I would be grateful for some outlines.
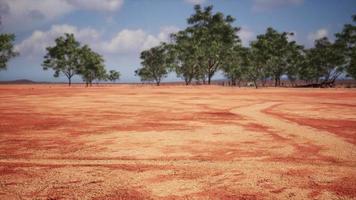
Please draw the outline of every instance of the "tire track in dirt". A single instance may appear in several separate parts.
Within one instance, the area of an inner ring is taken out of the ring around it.
[[[324,156],[328,156],[333,158],[337,162],[344,163],[355,164],[356,160],[356,150],[354,145],[347,142],[342,138],[335,135],[326,131],[317,129],[312,127],[300,125],[294,122],[278,118],[274,116],[263,113],[263,110],[267,109],[273,106],[280,104],[280,102],[269,102],[256,104],[250,106],[235,108],[229,111],[235,113],[259,123],[260,124],[271,128],[277,134],[283,137],[294,141],[298,145],[308,145],[312,144],[321,147],[321,151],[319,153]]]

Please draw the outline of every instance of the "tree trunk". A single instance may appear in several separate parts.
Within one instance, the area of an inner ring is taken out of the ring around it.
[[[185,78],[185,85],[190,85],[192,80],[192,78]]]
[[[71,77],[68,77],[68,86],[71,86]]]
[[[256,80],[253,81],[255,85],[256,90],[257,89],[258,89],[257,81]]]
[[[156,85],[159,86],[160,86],[160,81],[156,81]]]

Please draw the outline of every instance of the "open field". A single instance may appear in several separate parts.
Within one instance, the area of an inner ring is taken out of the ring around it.
[[[70,88],[64,85],[0,85],[0,199],[270,199],[356,199],[356,89],[281,89],[269,88],[254,90],[215,86],[167,86],[157,87],[151,86],[129,85],[86,88],[78,85]]]

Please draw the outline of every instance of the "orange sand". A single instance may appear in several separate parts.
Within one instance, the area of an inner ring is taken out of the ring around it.
[[[215,86],[145,86],[137,85],[103,86],[88,88],[79,85],[69,88],[64,85],[0,85],[0,199],[356,199],[356,90],[348,89],[245,89]]]

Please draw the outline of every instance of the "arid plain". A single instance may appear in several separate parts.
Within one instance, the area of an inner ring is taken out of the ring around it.
[[[270,199],[356,199],[356,89],[310,89],[268,88],[260,89],[213,86],[189,86],[109,85],[86,88],[79,84],[70,88],[65,85],[0,85],[0,199]]]

